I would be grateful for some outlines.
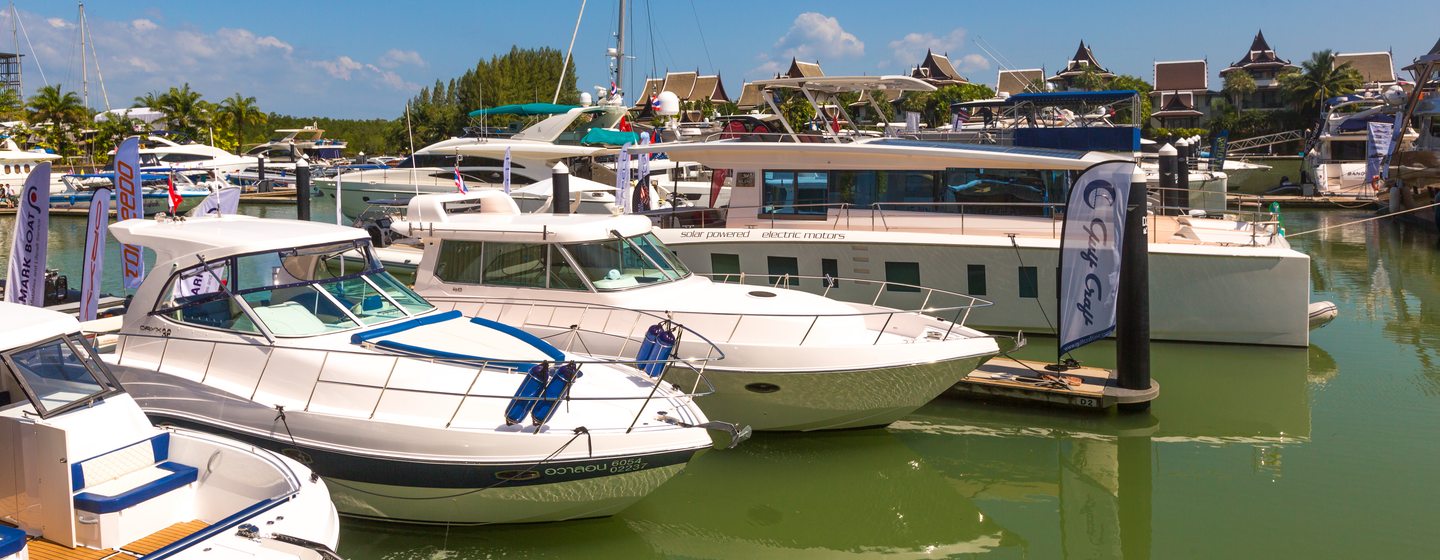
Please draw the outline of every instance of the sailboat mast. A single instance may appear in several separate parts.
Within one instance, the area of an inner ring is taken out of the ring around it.
[[[20,51],[18,39],[18,12],[13,1],[10,4],[12,27],[12,38],[14,45],[14,52],[16,56],[16,93],[23,97],[23,64],[20,63]]]
[[[86,35],[85,31],[86,25],[83,1],[79,3],[79,14],[78,18],[80,38],[80,46],[82,61],[82,100],[84,107],[88,108],[88,60],[86,54]]]
[[[623,79],[623,71],[625,55],[625,29],[627,0],[620,0],[618,13],[619,17],[617,37],[617,47],[615,57],[615,81],[616,87],[623,91],[624,84]]]

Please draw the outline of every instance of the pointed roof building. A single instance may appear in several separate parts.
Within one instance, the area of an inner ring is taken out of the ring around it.
[[[1075,78],[1093,69],[1102,77],[1109,78],[1115,75],[1099,64],[1090,47],[1085,44],[1082,39],[1076,52],[1067,63],[1066,67],[1051,77],[1047,81],[1065,88],[1069,87]]]
[[[1263,30],[1259,30],[1256,35],[1246,55],[1228,67],[1220,71],[1221,76],[1233,71],[1243,69],[1247,71],[1266,70],[1280,70],[1287,67],[1293,67],[1289,60],[1280,58],[1266,40],[1263,34]]]
[[[939,55],[928,49],[925,57],[912,71],[912,77],[920,79],[938,87],[949,85],[956,85],[969,83],[954,67],[946,55]]]
[[[776,78],[804,78],[825,76],[818,61],[813,63],[807,62],[801,62],[792,57],[792,62],[786,73]]]

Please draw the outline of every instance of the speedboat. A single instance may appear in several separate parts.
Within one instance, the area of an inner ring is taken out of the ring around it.
[[[511,198],[494,191],[412,197],[404,220],[393,225],[397,232],[423,242],[415,288],[438,306],[516,325],[541,338],[563,338],[577,326],[592,325],[631,336],[582,343],[590,352],[619,356],[665,334],[645,324],[649,316],[663,316],[700,334],[682,339],[674,350],[683,360],[705,356],[712,343],[726,358],[708,366],[704,374],[715,386],[715,392],[697,400],[709,416],[742,422],[758,430],[818,430],[884,426],[928,403],[999,351],[996,339],[962,325],[971,308],[989,304],[976,298],[907,284],[777,274],[772,276],[708,278],[691,273],[651,231],[650,220],[640,216],[565,215],[522,213]],[[839,301],[811,291],[865,293],[869,304]],[[683,386],[694,381],[686,371],[673,371],[664,378]],[[880,300],[907,303],[921,313],[874,304]]]
[[[0,302],[0,426],[5,458],[0,464],[0,558],[250,558],[312,560],[336,560],[339,520],[324,482],[296,460],[231,439],[179,428],[154,426],[83,335],[78,321],[64,313]]]
[[[210,172],[203,170],[160,169],[144,171],[140,174],[141,183],[140,190],[146,214],[170,213],[172,200],[169,193],[172,183],[175,192],[181,199],[177,212],[185,212],[199,204],[203,199],[219,189],[223,183],[210,179]],[[61,189],[52,189],[49,200],[51,209],[89,209],[96,188],[104,187],[111,189],[112,202],[117,195],[113,183],[114,173],[68,174],[61,176]]]
[[[706,428],[738,429],[709,422],[689,393],[651,378],[634,366],[638,360],[601,360],[548,342],[502,323],[440,310],[389,275],[374,258],[364,230],[328,224],[227,215],[174,220],[128,220],[109,227],[116,240],[154,250],[158,261],[133,297],[109,360],[145,412],[157,421],[216,432],[299,458],[329,481],[341,514],[402,522],[472,524],[534,522],[605,516],[626,507],[681,470],[694,454],[713,445]],[[678,365],[702,367],[703,360]]]

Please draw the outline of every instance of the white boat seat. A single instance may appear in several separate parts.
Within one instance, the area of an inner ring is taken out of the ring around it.
[[[198,479],[197,468],[168,461],[170,433],[166,432],[154,437],[71,465],[72,485],[76,510],[99,514],[118,512],[174,490],[184,487]]]

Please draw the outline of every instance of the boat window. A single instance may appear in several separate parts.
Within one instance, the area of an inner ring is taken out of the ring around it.
[[[484,267],[482,273],[482,283],[487,285],[544,288],[546,277],[545,262],[546,244],[532,244],[492,242],[484,244]]]
[[[603,241],[565,245],[565,249],[569,252],[583,273],[597,289],[603,291],[623,289],[677,279],[680,275],[675,271],[662,268],[635,244],[626,239],[615,238]]]
[[[689,275],[690,271],[685,266],[662,242],[651,233],[627,238],[634,243],[659,266],[663,269],[675,280]]]
[[[329,293],[340,305],[349,309],[351,313],[363,323],[367,325],[405,317],[405,313],[388,298],[382,295],[378,288],[370,283],[363,276],[356,276],[317,284]],[[315,307],[309,310],[318,316],[322,310],[334,305],[321,299],[317,301]]]
[[[1018,268],[1018,287],[1019,297],[1024,298],[1038,298],[1038,267],[1022,266]]]
[[[1440,137],[1440,116],[1434,116],[1436,117],[1431,117],[1430,122],[1428,127],[1430,136],[1435,137]]]
[[[117,385],[95,361],[93,353],[84,343],[71,335],[52,339],[30,347],[6,353],[4,359],[6,367],[14,374],[43,419],[84,404],[119,390]]]
[[[729,275],[737,276],[742,273],[738,254],[711,253],[711,272],[715,281],[729,281],[736,280],[739,278],[733,278]]]
[[[778,285],[784,280],[785,284],[789,286],[799,286],[799,280],[797,277],[799,274],[798,261],[797,257],[767,256],[767,268],[770,275],[769,282],[772,285]]]
[[[803,216],[825,216],[828,210],[823,206],[829,199],[828,173],[821,171],[766,171],[763,175],[763,184],[762,191],[763,203],[762,214],[769,214]]]
[[[237,319],[244,317],[244,310],[231,298],[226,290],[231,282],[229,271],[229,259],[184,270],[171,279],[169,287],[165,291],[166,297],[161,300],[158,311],[173,320],[204,327],[243,331],[258,334],[258,330],[250,320],[237,326]]]
[[[986,276],[986,267],[982,264],[969,264],[967,267],[967,294],[974,296],[980,296],[987,295]]]
[[[368,276],[376,285],[382,291],[398,304],[413,314],[428,311],[434,307],[410,289],[389,273],[381,273]]]
[[[479,242],[446,240],[441,242],[438,258],[434,270],[435,276],[444,282],[455,283],[478,284],[480,279],[482,250],[483,244]]]
[[[1368,153],[1366,149],[1366,140],[1348,140],[1342,141],[1336,140],[1330,142],[1330,160],[1335,161],[1366,161]]]
[[[579,290],[584,291],[588,289],[576,270],[571,266],[557,246],[551,245],[549,248],[548,287],[552,289]]]
[[[887,287],[886,292],[919,292],[920,278],[919,264],[915,262],[887,262],[885,263]]]

